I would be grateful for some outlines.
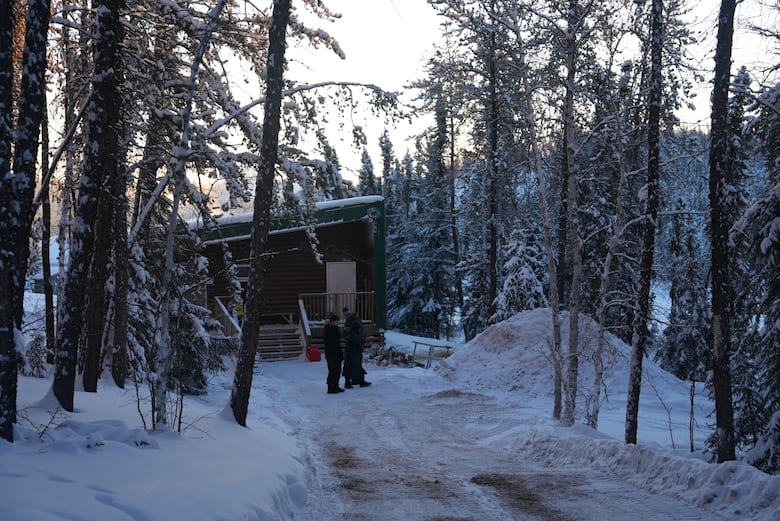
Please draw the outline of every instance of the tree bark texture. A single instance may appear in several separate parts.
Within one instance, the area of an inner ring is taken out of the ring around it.
[[[629,381],[626,410],[625,433],[625,443],[637,444],[638,415],[642,376],[642,366],[647,343],[650,308],[650,292],[653,275],[653,270],[656,224],[658,214],[660,185],[660,122],[662,87],[663,7],[663,0],[653,0],[651,8],[651,66],[648,111],[648,152],[646,194],[643,238],[639,278],[639,292],[632,332],[632,350],[629,368]]]
[[[568,426],[574,425],[579,367],[579,317],[582,289],[581,285],[582,275],[582,248],[579,227],[578,187],[579,183],[575,152],[575,134],[574,101],[575,83],[577,68],[577,26],[581,23],[577,0],[570,0],[568,12],[568,27],[566,41],[566,65],[567,71],[564,110],[564,171],[566,178],[568,202],[567,209],[570,241],[572,255],[570,299],[569,306],[569,346],[567,360],[567,371],[566,394],[563,421]]]
[[[600,411],[600,399],[604,373],[603,354],[606,341],[606,331],[607,311],[609,304],[609,283],[611,275],[612,262],[616,254],[622,232],[623,208],[623,193],[626,177],[626,171],[624,158],[623,141],[624,137],[622,128],[620,112],[616,106],[614,115],[615,141],[618,152],[619,178],[615,204],[615,214],[612,226],[612,234],[609,241],[606,255],[601,269],[598,313],[597,311],[598,327],[597,347],[593,357],[594,363],[594,383],[590,398],[590,405],[587,415],[587,424],[597,430]]]
[[[250,255],[250,268],[242,328],[240,347],[230,401],[230,405],[237,423],[246,426],[260,321],[264,299],[264,286],[271,219],[271,210],[274,192],[274,182],[275,168],[278,157],[278,145],[280,125],[286,31],[289,19],[291,0],[274,0],[273,11],[269,32],[269,46],[267,66],[267,80],[260,163],[256,185]]]
[[[11,212],[13,194],[6,180],[11,178],[12,107],[13,100],[12,93],[13,78],[12,57],[12,41],[13,35],[11,2],[3,1],[0,5],[0,437],[8,441],[13,441],[13,425],[16,421],[17,363],[15,332],[17,325],[15,321],[16,307],[11,289],[14,285],[15,267],[12,244],[15,232]]]
[[[152,392],[153,428],[159,425],[168,425],[168,395],[170,371],[176,354],[173,349],[170,332],[172,293],[171,285],[175,268],[174,250],[176,230],[179,220],[178,212],[187,182],[186,175],[186,166],[190,151],[192,109],[199,71],[221,12],[227,0],[220,0],[209,12],[209,22],[202,34],[190,68],[190,74],[184,106],[181,115],[181,134],[177,145],[174,149],[172,155],[176,160],[171,170],[170,177],[172,181],[174,193],[166,235],[165,264],[161,282],[162,292],[160,299],[155,336],[155,350],[151,357],[147,360],[150,366],[151,376],[150,385]],[[143,220],[144,216],[139,216],[139,220]]]
[[[113,163],[105,173],[107,178],[98,199],[98,211],[97,224],[95,230],[95,242],[87,281],[87,312],[85,318],[85,326],[83,360],[84,364],[82,378],[84,392],[97,392],[97,386],[101,371],[101,353],[105,321],[106,283],[109,275],[108,270],[109,258],[111,247],[113,227],[111,226],[114,201],[109,189],[108,183],[119,174],[118,163]]]
[[[457,266],[461,260],[461,254],[459,235],[457,224],[457,219],[456,178],[457,174],[456,169],[456,164],[457,158],[455,149],[456,133],[455,119],[450,111],[449,118],[449,182],[450,224],[454,256],[454,265]],[[456,284],[457,306],[462,309],[464,302],[464,294],[462,277],[456,277],[455,286]]]
[[[113,254],[114,280],[112,298],[112,305],[113,311],[111,315],[112,326],[107,346],[111,356],[111,372],[114,383],[120,388],[124,388],[125,381],[129,373],[128,338],[128,322],[129,312],[128,305],[129,277],[128,222],[128,206],[126,194],[126,175],[124,171],[112,181],[112,196],[115,201],[113,217]]]
[[[488,37],[488,54],[487,58],[488,82],[488,112],[487,116],[488,162],[488,211],[489,215],[488,226],[489,231],[488,270],[488,320],[495,315],[498,286],[498,190],[499,168],[498,151],[499,104],[498,93],[498,75],[496,61],[496,30],[490,30]],[[491,1],[491,10],[495,4]]]
[[[51,179],[46,175],[49,169],[49,149],[48,114],[47,105],[45,102],[41,132],[42,145],[41,162],[42,183],[41,190],[41,210],[42,232],[41,248],[42,266],[42,279],[44,295],[46,352],[47,352],[47,363],[53,363],[53,354],[55,350],[55,315],[51,266],[50,244],[51,236],[51,198],[50,185]]]
[[[561,161],[561,171],[559,177],[560,182],[558,187],[560,196],[560,203],[558,207],[557,248],[557,278],[556,285],[558,289],[558,300],[561,306],[565,308],[567,304],[566,292],[569,264],[567,244],[569,244],[568,237],[568,187],[564,161]]]
[[[711,243],[712,333],[713,381],[716,421],[716,451],[718,463],[736,459],[731,377],[729,362],[731,346],[728,310],[729,280],[729,248],[728,241],[730,224],[727,219],[726,182],[728,127],[728,91],[730,83],[732,44],[736,0],[722,0],[720,11],[715,58],[715,74],[711,106],[711,138],[709,164],[710,173],[709,184]]]
[[[13,51],[13,29],[12,2],[3,2],[0,8],[0,112],[0,201],[0,437],[13,442],[13,424],[16,420],[17,370],[18,355],[16,345],[17,331],[22,327],[24,289],[29,253],[29,236],[32,223],[39,131],[44,111],[45,95],[46,44],[51,4],[48,0],[31,0],[28,5],[23,56],[23,68],[15,140],[12,133]],[[13,167],[11,167],[11,144],[13,139],[16,143],[13,152]]]
[[[66,411],[73,411],[73,405],[79,340],[84,324],[87,279],[93,256],[95,235],[100,198],[109,194],[104,188],[112,172],[116,172],[118,165],[117,159],[119,138],[117,134],[121,100],[119,93],[120,55],[119,50],[123,35],[123,31],[119,18],[120,0],[103,0],[97,5],[95,22],[94,71],[92,81],[92,92],[88,105],[85,154],[79,186],[79,196],[74,218],[70,258],[62,301],[59,306],[59,314],[53,390],[58,402]]]

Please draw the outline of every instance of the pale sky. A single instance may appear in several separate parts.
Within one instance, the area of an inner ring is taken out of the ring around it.
[[[717,32],[717,24],[721,0],[701,0],[693,3],[689,28],[695,37],[703,39],[698,48],[691,51],[693,57],[696,61],[695,65],[701,69],[704,81],[696,86],[697,97],[694,101],[696,111],[683,110],[680,114],[681,120],[687,124],[702,124],[707,126],[710,113],[709,99],[711,94],[714,69],[713,57]],[[778,11],[765,6],[770,0],[745,0],[737,5],[732,58],[732,75],[744,64],[752,71],[756,71],[778,62],[780,56],[777,44],[772,48],[768,47],[768,42],[762,41],[747,28],[750,24],[779,27]],[[764,78],[755,78],[764,82]]]
[[[411,82],[424,77],[424,66],[440,38],[439,19],[434,9],[424,0],[326,0],[326,4],[332,11],[342,14],[341,18],[331,23],[320,20],[310,22],[311,26],[325,30],[338,41],[347,59],[342,59],[330,50],[299,46],[290,49],[291,71],[298,82],[347,81],[374,84],[387,91],[400,91]],[[385,127],[384,122],[363,113],[342,114],[347,122],[363,125],[367,135],[367,148],[377,175],[382,167],[378,140]],[[348,130],[330,134],[331,144],[336,145],[345,176],[349,178],[349,171],[356,172],[360,167],[360,152],[351,145],[351,134]],[[395,154],[400,160],[411,146],[406,140],[426,127],[421,119],[414,124],[399,122],[389,129]],[[298,12],[303,18],[305,8],[300,8]],[[410,94],[406,92],[405,101],[410,102]]]
[[[343,16],[332,24],[319,20],[310,25],[326,30],[338,40],[346,56],[344,61],[326,49],[312,49],[301,45],[290,53],[290,58],[299,62],[292,65],[296,80],[315,82],[327,80],[350,81],[373,83],[387,90],[398,91],[410,82],[424,77],[423,66],[440,40],[439,17],[426,0],[326,0],[326,5]],[[696,87],[695,111],[683,110],[680,114],[681,120],[688,125],[708,125],[714,48],[720,0],[700,0],[692,3],[689,27],[696,38],[704,38],[698,49],[690,50],[696,66],[701,70],[703,79]],[[746,30],[748,20],[759,21],[764,25],[778,26],[777,11],[761,5],[761,0],[745,0],[737,6],[737,22],[734,38],[734,70],[741,65],[761,61],[765,64],[777,63],[778,58],[777,49],[762,48],[762,44]],[[419,131],[423,124],[413,129],[407,125],[400,125],[392,136],[396,155],[400,158],[410,145],[403,142],[406,137]],[[377,140],[384,127],[375,123],[367,126],[370,152],[376,170],[380,162]],[[351,158],[339,153],[345,167],[359,169],[359,153]],[[344,133],[344,148],[349,148],[350,134]],[[303,16],[304,7],[298,11]]]
[[[321,50],[308,49],[302,53],[305,65],[312,68],[312,72],[317,78],[369,82],[375,83],[386,90],[399,90],[410,81],[422,77],[422,67],[439,38],[438,19],[434,10],[425,0],[375,0],[367,1],[345,0],[326,0],[326,5],[333,11],[342,14],[342,18],[333,23],[321,22],[317,24],[337,39],[347,57],[343,61],[334,54]]]

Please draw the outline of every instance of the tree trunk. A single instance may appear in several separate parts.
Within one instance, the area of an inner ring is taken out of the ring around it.
[[[193,101],[199,69],[221,12],[227,0],[221,0],[209,13],[210,21],[202,36],[191,66],[187,95],[181,118],[182,131],[177,149],[173,154],[176,160],[170,176],[174,185],[174,198],[172,204],[166,237],[165,264],[162,280],[162,293],[158,315],[158,322],[155,336],[156,349],[151,362],[156,373],[152,382],[153,404],[153,426],[168,424],[167,403],[168,379],[174,356],[170,335],[171,283],[175,267],[174,250],[175,234],[179,218],[178,212],[186,183],[186,165],[190,143],[190,125]],[[143,216],[137,218],[142,220]]]
[[[608,244],[607,251],[601,272],[599,296],[600,300],[597,313],[598,325],[598,334],[596,351],[594,355],[594,383],[590,398],[590,406],[587,415],[587,422],[590,427],[597,429],[600,410],[600,396],[603,383],[603,361],[602,357],[606,340],[606,316],[609,303],[608,293],[612,262],[618,247],[622,226],[622,213],[623,201],[622,194],[624,187],[626,176],[623,147],[623,135],[620,111],[615,107],[614,114],[615,140],[618,151],[619,179],[615,204],[615,213],[610,240]]]
[[[574,101],[577,49],[577,26],[580,22],[577,0],[570,0],[568,12],[568,26],[566,42],[566,63],[567,71],[564,110],[564,168],[568,187],[567,196],[568,200],[567,211],[572,258],[572,275],[569,308],[569,347],[567,359],[567,376],[566,395],[563,419],[564,424],[570,426],[574,425],[578,379],[579,359],[579,315],[582,290],[581,286],[582,272],[582,250],[578,214],[578,174],[576,162],[574,141],[575,137]]]
[[[18,113],[12,175],[11,180],[14,200],[19,206],[18,220],[15,230],[16,236],[12,245],[17,270],[13,280],[13,300],[19,305],[15,309],[15,320],[17,324],[22,325],[24,286],[29,254],[29,235],[33,217],[33,196],[34,196],[40,127],[44,111],[45,97],[46,44],[49,21],[50,4],[49,0],[32,0],[28,4],[20,99],[18,105]]]
[[[278,157],[278,142],[280,126],[286,32],[290,11],[291,0],[275,0],[269,31],[269,47],[267,65],[267,81],[261,154],[256,185],[250,255],[250,268],[241,337],[241,342],[230,400],[230,405],[235,419],[242,427],[246,425],[260,321],[264,300],[264,285],[271,218],[271,210],[274,192],[274,180],[275,168]]]
[[[42,268],[42,279],[44,295],[46,352],[47,352],[47,363],[53,363],[53,356],[55,349],[55,315],[53,293],[53,284],[51,270],[50,242],[51,238],[51,205],[50,180],[47,176],[49,165],[48,157],[49,153],[48,112],[46,103],[44,103],[41,136],[42,143],[41,164],[42,181],[41,192],[41,205],[42,237],[41,246]]]
[[[121,102],[119,91],[121,62],[119,50],[124,33],[119,18],[120,0],[102,0],[96,8],[93,85],[88,108],[85,152],[79,188],[79,197],[75,215],[78,225],[74,226],[70,252],[70,260],[59,315],[53,391],[60,405],[67,411],[73,411],[78,345],[84,321],[87,279],[93,255],[97,211],[101,198],[108,193],[102,189],[112,172],[116,171],[119,138],[117,134]]]
[[[690,397],[689,418],[689,448],[691,453],[693,453],[695,449],[694,439],[695,429],[695,383],[692,379],[690,383],[689,399]]]
[[[106,284],[108,276],[108,267],[111,244],[112,227],[113,199],[108,185],[119,173],[119,165],[115,162],[108,166],[111,170],[105,172],[106,179],[98,198],[99,203],[97,222],[94,232],[95,238],[87,285],[87,311],[85,321],[82,382],[85,392],[97,392],[97,386],[101,371],[100,362],[105,320]]]
[[[659,163],[660,151],[660,119],[662,87],[663,9],[663,0],[653,0],[651,8],[651,64],[648,111],[648,153],[646,195],[642,251],[640,265],[639,282],[640,286],[632,334],[632,350],[629,369],[629,383],[626,410],[625,433],[625,443],[637,444],[638,415],[642,376],[642,365],[647,342],[650,307],[650,291],[652,282],[656,225],[659,203],[660,181]]]
[[[560,198],[560,203],[558,207],[558,224],[557,233],[558,237],[557,246],[557,278],[556,285],[558,289],[558,301],[565,309],[566,305],[566,282],[568,278],[568,268],[567,245],[569,243],[567,238],[569,225],[568,224],[568,186],[566,176],[565,168],[562,166],[560,176],[560,184],[559,188]]]
[[[488,209],[489,248],[488,253],[488,320],[495,315],[498,286],[498,191],[498,133],[499,121],[498,76],[496,62],[496,31],[490,31],[488,38],[488,89],[489,93],[488,104],[487,124],[488,154]],[[494,2],[491,2],[491,10],[495,9]]]
[[[450,136],[449,147],[449,192],[450,220],[454,257],[454,265],[457,266],[460,262],[460,245],[457,221],[456,194],[456,164],[457,158],[455,150],[455,120],[450,113],[449,124],[449,132]],[[456,277],[455,286],[456,284],[457,305],[461,310],[464,304],[463,285],[462,277]]]
[[[10,214],[13,200],[13,194],[6,180],[11,178],[11,159],[13,87],[12,45],[13,35],[11,2],[3,1],[0,5],[0,244],[4,245],[0,249],[0,438],[13,442],[13,425],[16,420],[17,373],[18,369],[15,331],[18,327],[15,321],[17,304],[12,297],[13,278],[15,273],[15,264],[11,248],[5,249],[6,245],[11,245],[15,235]]]
[[[111,315],[112,324],[106,348],[111,355],[111,372],[114,383],[120,388],[124,388],[125,381],[129,373],[129,361],[127,340],[128,334],[128,299],[129,277],[128,224],[127,218],[128,206],[126,194],[126,175],[123,169],[120,174],[112,182],[112,196],[115,201],[113,217],[113,252],[114,280],[112,298],[113,311]]]
[[[712,330],[713,380],[716,420],[716,451],[718,463],[735,459],[735,438],[730,367],[729,362],[731,346],[728,310],[729,278],[729,252],[728,247],[729,224],[727,220],[726,179],[728,124],[728,92],[729,88],[733,30],[736,0],[721,0],[715,59],[715,76],[712,96],[709,193],[710,204],[712,291]]]
[[[3,2],[0,10],[0,117],[0,206],[0,437],[13,442],[13,424],[16,420],[16,406],[18,366],[17,334],[23,324],[23,310],[24,286],[29,254],[29,236],[33,218],[33,198],[35,186],[39,131],[44,111],[45,95],[46,45],[50,13],[50,3],[46,0],[31,0],[28,4],[23,57],[23,70],[20,93],[13,163],[11,168],[13,65],[13,41],[12,2]]]
[[[562,408],[562,396],[561,333],[559,313],[559,299],[558,280],[552,234],[552,227],[550,223],[545,195],[544,164],[536,126],[533,102],[526,61],[526,50],[520,26],[518,12],[507,13],[512,23],[512,28],[518,43],[518,59],[522,84],[523,105],[532,151],[532,162],[537,184],[539,210],[544,236],[548,276],[550,283],[549,294],[552,319],[552,326],[553,338],[551,347],[554,371],[554,402],[553,415],[554,419],[560,419]]]

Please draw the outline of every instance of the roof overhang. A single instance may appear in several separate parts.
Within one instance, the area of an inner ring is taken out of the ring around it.
[[[304,230],[312,224],[316,227],[321,227],[359,221],[370,223],[384,216],[384,201],[382,196],[366,196],[345,199],[324,201],[315,204],[314,217],[311,224],[305,225],[298,223],[291,223],[289,219],[273,219],[270,234],[287,233]],[[198,230],[206,244],[245,240],[250,239],[253,222],[253,213],[249,212],[235,215],[224,215],[216,218],[214,222],[204,227],[203,221],[191,222],[189,226]]]

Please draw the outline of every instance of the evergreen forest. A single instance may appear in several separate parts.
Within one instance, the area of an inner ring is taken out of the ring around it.
[[[430,50],[424,76],[397,93],[366,82],[298,82],[284,52],[297,48],[344,57],[340,44],[319,23],[339,19],[326,0],[212,1],[164,0],[65,2],[58,0],[0,0],[0,437],[13,442],[18,374],[54,377],[54,395],[64,410],[72,411],[77,377],[83,390],[96,393],[101,376],[110,374],[117,386],[144,385],[150,390],[150,428],[176,425],[182,394],[202,392],[205,373],[222,368],[219,325],[195,298],[207,279],[202,241],[187,221],[196,217],[207,225],[226,211],[253,211],[252,257],[246,303],[236,285],[234,304],[245,309],[231,405],[237,423],[245,422],[257,339],[270,220],[281,215],[305,227],[317,202],[369,195],[383,195],[387,216],[388,321],[391,329],[427,338],[467,340],[519,312],[540,307],[551,308],[550,357],[555,369],[553,416],[569,426],[578,418],[597,428],[601,385],[578,380],[579,365],[602,363],[578,353],[578,317],[587,316],[632,347],[625,442],[635,443],[643,359],[650,358],[684,381],[705,382],[715,404],[709,449],[714,462],[742,459],[771,474],[780,471],[780,30],[780,5],[769,0],[711,1],[717,14],[707,36],[692,32],[687,20],[696,3],[691,0],[427,0],[441,22],[442,41]],[[24,314],[25,291],[40,272],[47,311],[35,320]],[[732,52],[733,37],[748,32],[761,42],[760,60],[742,64]],[[709,97],[707,122],[689,126],[679,116],[702,88]],[[363,126],[332,121],[354,109],[373,114],[379,143],[370,142]],[[393,123],[408,118],[424,123],[412,142],[393,143]],[[337,141],[346,134],[361,162],[353,174],[342,166]],[[59,245],[59,277],[53,286],[50,245]],[[568,313],[568,345],[562,345],[560,313]]]

